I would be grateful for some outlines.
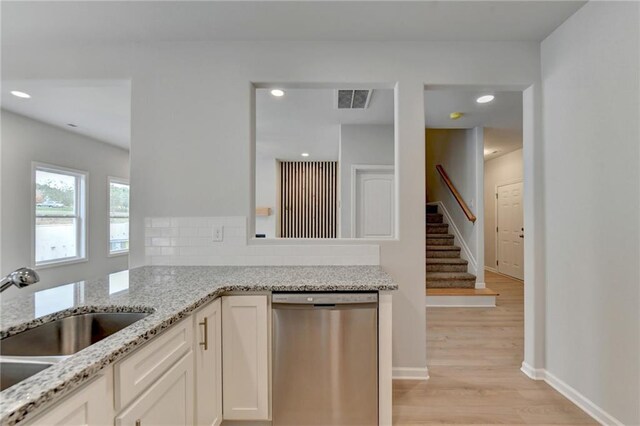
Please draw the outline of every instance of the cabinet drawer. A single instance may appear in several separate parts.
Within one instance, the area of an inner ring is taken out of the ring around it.
[[[117,411],[126,406],[157,379],[161,376],[184,354],[191,349],[193,331],[191,317],[173,326],[114,366],[115,392],[115,402]]]
[[[130,426],[193,425],[193,352],[186,354],[146,390],[126,409],[115,418],[115,426]]]

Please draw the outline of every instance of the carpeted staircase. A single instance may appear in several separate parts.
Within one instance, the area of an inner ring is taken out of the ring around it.
[[[476,276],[467,273],[467,266],[468,262],[460,257],[460,247],[453,246],[454,236],[448,233],[448,224],[443,223],[443,216],[438,212],[438,205],[426,205],[426,288],[475,288]]]

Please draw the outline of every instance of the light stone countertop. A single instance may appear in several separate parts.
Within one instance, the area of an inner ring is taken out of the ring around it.
[[[147,317],[0,393],[0,425],[14,425],[37,412],[42,407],[59,400],[75,389],[93,378],[95,374],[145,343],[198,308],[227,292],[236,291],[388,291],[399,288],[380,266],[147,266],[112,274],[104,278],[63,285],[40,291],[26,293],[0,302],[0,339],[55,319],[81,313],[96,312],[154,312]]]

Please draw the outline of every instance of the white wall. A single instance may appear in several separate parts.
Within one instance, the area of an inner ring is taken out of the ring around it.
[[[624,424],[640,424],[640,278],[638,264],[640,257],[640,132],[638,121],[640,114],[640,2],[588,2],[542,43],[543,115],[547,284],[546,331],[546,370]],[[612,418],[601,420],[612,424]]]
[[[277,181],[277,160],[273,157],[258,154],[256,156],[256,180],[255,184],[256,192],[256,207],[267,207],[271,208],[271,215],[256,217],[255,226],[255,234],[265,234],[266,238],[276,238],[276,222],[279,208],[277,201],[278,182]]]
[[[485,168],[484,183],[484,203],[485,207],[484,212],[484,228],[485,266],[496,270],[496,203],[495,194],[497,185],[523,180],[523,154],[522,149],[520,149],[490,160],[484,163]]]
[[[6,111],[2,110],[1,148],[2,154],[1,197],[2,223],[2,257],[0,261],[0,272],[2,276],[22,266],[34,265],[31,257],[32,211],[31,163],[35,161],[89,172],[88,185],[88,243],[87,247],[88,261],[71,265],[37,268],[42,281],[26,290],[10,289],[3,293],[3,297],[10,297],[18,292],[37,290],[60,284],[96,277],[127,268],[128,256],[108,257],[108,176],[129,178],[129,155],[125,150]]]
[[[132,78],[132,146],[131,150],[132,214],[132,267],[144,264],[144,218],[163,216],[249,216],[254,206],[252,190],[254,183],[252,109],[253,102],[251,82],[346,83],[379,83],[395,86],[395,155],[398,172],[399,216],[398,241],[380,241],[380,263],[399,284],[400,290],[394,294],[393,324],[394,328],[393,358],[397,374],[416,377],[426,374],[426,349],[424,295],[425,270],[424,177],[424,84],[499,85],[524,88],[539,82],[539,43],[487,43],[439,42],[428,43],[278,42],[268,43],[235,42],[216,43],[182,43],[86,46],[33,46],[3,45],[2,78]],[[276,241],[258,241],[251,244],[282,244]]]
[[[352,165],[394,165],[394,125],[373,125],[340,125],[340,132],[339,177],[340,187],[341,209],[340,216],[341,238],[351,238],[351,169]]]
[[[426,173],[428,202],[438,201],[442,202],[470,251],[470,263],[477,264],[478,250],[478,236],[479,220],[475,224],[470,222],[447,187],[436,169],[436,165],[441,164],[444,168],[454,185],[473,213],[479,217],[477,190],[477,158],[478,144],[475,129],[426,129]],[[462,257],[466,257],[463,250]]]

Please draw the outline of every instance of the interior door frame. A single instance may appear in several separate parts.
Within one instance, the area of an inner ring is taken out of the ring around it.
[[[387,172],[389,171],[393,172],[394,186],[396,181],[395,170],[395,165],[373,165],[353,164],[351,167],[351,187],[350,202],[351,212],[350,217],[351,227],[350,234],[351,238],[356,238],[357,233],[355,228],[357,215],[356,214],[356,205],[357,199],[356,194],[357,184],[356,180],[358,171],[383,171]],[[396,237],[396,218],[394,218],[393,231],[393,236],[389,238],[379,238],[382,239],[392,239]],[[395,210],[397,193],[394,193],[393,207]]]
[[[495,216],[494,220],[495,238],[495,247],[494,247],[496,260],[498,263],[499,259],[499,232],[497,231],[498,227],[498,211],[499,207],[498,198],[494,196]],[[494,194],[498,195],[498,187],[505,186],[520,183],[523,185],[523,189],[521,195],[521,201],[524,205],[524,182],[523,178],[520,178],[512,180],[504,181],[496,184],[494,190]],[[506,275],[514,279],[521,281],[520,279],[507,274],[504,274],[499,271],[499,264],[497,264],[495,269],[497,273],[501,274]],[[524,222],[524,207],[523,208],[523,224]],[[524,243],[523,245],[523,260],[524,258]]]

